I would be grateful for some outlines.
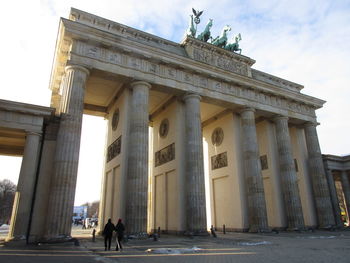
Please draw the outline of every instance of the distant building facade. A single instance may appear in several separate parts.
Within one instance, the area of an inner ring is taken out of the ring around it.
[[[232,231],[264,232],[273,229],[299,230],[311,227],[328,228],[338,225],[339,210],[335,209],[334,190],[330,185],[320,150],[316,129],[317,123],[315,111],[323,106],[325,101],[300,93],[303,86],[253,69],[254,60],[188,36],[179,44],[73,8],[68,19],[61,18],[50,82],[52,92],[51,107],[43,107],[0,100],[0,154],[22,155],[23,159],[9,240],[25,237],[30,241],[65,238],[70,235],[76,183],[83,112],[108,119],[107,146],[99,215],[99,226],[103,226],[109,218],[116,220],[123,217],[128,234],[151,232],[159,228],[165,232],[192,235],[206,233],[210,225]]]
[[[88,207],[86,206],[74,206],[73,211],[73,221],[77,220],[81,220],[87,218]]]

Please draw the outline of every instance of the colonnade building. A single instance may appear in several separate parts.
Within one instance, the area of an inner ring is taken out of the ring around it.
[[[8,139],[16,132],[21,134],[17,154],[24,155],[9,239],[26,236],[29,240],[54,239],[70,236],[78,163],[83,113],[107,118],[108,126],[99,220],[102,227],[110,217],[114,221],[123,217],[128,234],[142,234],[159,228],[170,233],[189,234],[206,234],[210,225],[220,229],[224,224],[226,230],[260,232],[276,229],[300,230],[310,227],[328,228],[336,225],[336,203],[332,196],[324,167],[316,130],[317,123],[315,111],[323,106],[325,101],[300,93],[303,86],[251,68],[255,61],[251,58],[228,51],[188,36],[179,44],[76,9],[72,9],[68,19],[61,18],[49,87],[52,91],[51,106],[47,108],[25,105],[22,110],[5,101],[0,102],[0,128],[8,132]],[[28,124],[8,125],[26,117],[30,124],[37,122],[34,134]]]

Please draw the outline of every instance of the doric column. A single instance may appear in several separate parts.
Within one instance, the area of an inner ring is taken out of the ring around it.
[[[127,186],[126,213],[126,226],[128,234],[140,234],[147,233],[147,211],[148,189],[148,151],[149,107],[149,90],[151,86],[149,83],[138,81],[131,84],[132,91],[130,111],[129,147],[128,160]]]
[[[279,158],[278,157],[279,162],[280,174],[286,214],[287,218],[288,229],[291,230],[304,229],[304,222],[299,190],[298,185],[297,177],[292,151],[291,141],[289,132],[288,123],[288,117],[278,116],[273,119],[275,125],[277,145]]]
[[[331,200],[333,209],[333,212],[335,220],[336,225],[340,227],[344,225],[343,224],[341,220],[341,213],[339,205],[339,201],[337,196],[335,184],[333,175],[332,170],[328,169],[327,164],[325,161],[324,164],[326,175],[327,180],[330,193]]]
[[[341,179],[342,187],[345,199],[346,205],[346,207],[349,214],[350,212],[350,189],[349,178],[346,171],[344,170],[342,171],[341,172]]]
[[[54,162],[54,172],[51,184],[51,190],[49,202],[47,229],[47,238],[52,239],[70,236],[75,193],[77,174],[79,155],[82,122],[84,99],[85,85],[89,72],[86,68],[79,66],[67,66],[65,70],[65,75],[61,103],[61,115],[60,124],[57,137],[56,150]]]
[[[254,109],[250,108],[245,108],[240,112],[241,116],[242,135],[244,170],[246,183],[248,206],[249,232],[254,232],[267,231],[268,227],[266,207],[264,189],[259,156],[255,120]]]
[[[185,108],[185,139],[186,171],[185,175],[186,189],[186,212],[187,230],[188,234],[195,234],[207,233],[206,209],[205,196],[204,168],[203,157],[203,148],[201,124],[200,109],[200,104],[201,96],[194,94],[188,94],[184,96]]]
[[[318,219],[319,227],[322,228],[328,228],[335,224],[334,219],[328,186],[323,165],[322,157],[317,134],[316,127],[316,123],[307,123],[304,128],[306,141],[308,152],[309,173],[311,178]]]
[[[8,239],[16,239],[25,238],[27,233],[30,216],[31,206],[33,200],[34,192],[34,188],[36,176],[40,147],[40,142],[41,134],[33,132],[27,132],[26,137],[23,157],[21,167],[17,188],[16,195],[16,202],[12,213],[10,229]]]

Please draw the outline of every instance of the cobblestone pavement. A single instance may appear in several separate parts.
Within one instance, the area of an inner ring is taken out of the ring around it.
[[[286,232],[263,234],[237,233],[229,233],[225,235],[219,233],[217,238],[209,237],[196,237],[192,238],[162,235],[157,242],[152,239],[136,240],[130,240],[124,243],[124,248],[122,252],[113,250],[105,252],[102,237],[97,237],[96,242],[92,242],[91,230],[83,230],[75,228],[72,234],[79,240],[80,245],[76,246],[73,242],[58,244],[25,245],[24,243],[18,242],[8,244],[0,243],[0,263],[10,262],[21,263],[47,262],[54,263],[58,262],[62,263],[69,262],[79,263],[102,262],[140,262],[145,263],[164,262],[168,263],[175,262],[218,262],[222,263],[231,262],[241,262],[245,263],[256,262],[318,262],[334,262],[341,263],[350,262],[350,230],[329,232],[324,231],[293,233]],[[115,249],[115,244],[112,248]]]

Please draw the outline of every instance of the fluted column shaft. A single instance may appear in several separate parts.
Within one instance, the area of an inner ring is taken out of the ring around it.
[[[242,136],[244,169],[247,193],[248,209],[249,231],[252,232],[267,231],[268,226],[263,181],[261,171],[256,130],[254,109],[250,108],[245,108],[241,113]]]
[[[138,81],[131,84],[132,91],[130,113],[129,149],[128,158],[127,188],[126,211],[126,226],[128,234],[139,234],[147,232],[147,221],[148,175],[148,145],[149,113],[148,109],[149,97],[149,90],[152,86],[145,82]]]
[[[203,148],[201,124],[200,109],[200,102],[201,96],[193,94],[189,94],[184,97],[185,107],[185,123],[186,137],[185,141],[186,157],[186,177],[185,182],[187,183],[186,190],[187,191],[186,198],[187,203],[186,208],[187,232],[191,234],[198,234],[207,232],[206,208],[205,197],[204,167],[203,158]]]
[[[343,224],[341,220],[341,213],[339,205],[339,201],[337,195],[334,179],[332,172],[333,171],[327,168],[329,167],[326,167],[326,163],[324,163],[327,181],[328,183],[330,194],[333,209],[334,219],[335,217],[335,222],[337,226],[343,226]]]
[[[350,212],[350,189],[349,178],[346,171],[344,169],[341,173],[341,179],[342,187],[345,199],[346,205],[346,207],[349,214]]]
[[[14,208],[11,219],[11,228],[9,232],[9,239],[26,237],[30,216],[31,205],[34,193],[34,188],[37,169],[37,165],[39,156],[41,134],[32,132],[27,132],[23,156],[19,178],[16,193],[18,202],[17,203],[17,207]]]
[[[80,66],[67,66],[65,70],[65,76],[63,90],[63,96],[61,102],[61,117],[56,146],[56,150],[54,162],[54,173],[51,185],[47,226],[47,238],[61,238],[65,236],[70,236],[76,184],[80,145],[83,110],[85,87],[86,80],[89,74],[88,70]]]
[[[322,157],[317,134],[316,128],[316,124],[312,123],[308,123],[304,128],[306,141],[308,152],[309,173],[311,178],[318,219],[319,227],[323,228],[327,228],[335,224],[330,197],[330,194],[325,174]]]
[[[282,186],[285,208],[287,219],[288,229],[293,230],[300,229],[304,228],[304,222],[301,202],[294,161],[293,157],[292,150],[290,135],[288,125],[288,117],[279,116],[273,119],[275,123],[276,131],[276,138],[279,157],[280,179],[281,177]]]

